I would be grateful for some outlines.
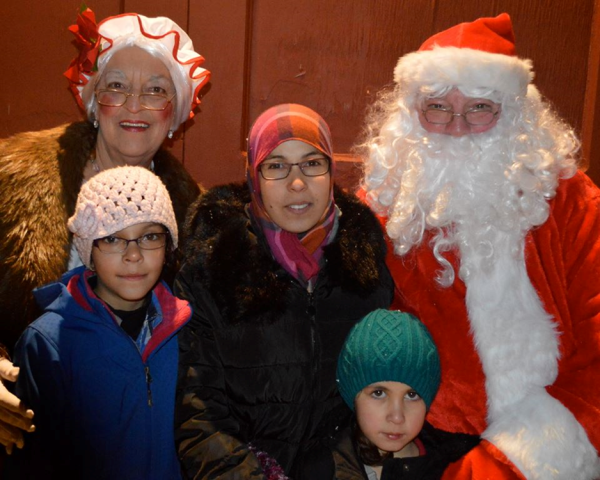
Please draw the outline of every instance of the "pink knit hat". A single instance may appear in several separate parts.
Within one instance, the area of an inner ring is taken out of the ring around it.
[[[168,229],[172,240],[173,249],[177,247],[178,235],[176,219],[168,191],[159,178],[148,169],[140,167],[124,166],[106,170],[98,174],[83,185],[79,193],[74,214],[68,221],[68,228],[74,234],[73,241],[83,263],[89,268],[91,264],[91,253],[94,240],[111,235],[127,227],[141,223],[150,222],[161,224]]]

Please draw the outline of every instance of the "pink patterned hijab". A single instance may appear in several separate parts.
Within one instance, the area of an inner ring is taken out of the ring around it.
[[[282,104],[271,108],[262,113],[251,128],[248,140],[247,180],[251,193],[251,203],[247,205],[247,211],[254,225],[264,236],[276,260],[287,271],[305,286],[310,286],[320,270],[320,263],[323,253],[323,248],[335,238],[340,213],[334,202],[333,195],[333,179],[334,169],[333,152],[329,127],[320,115],[308,108],[297,104]],[[290,140],[299,140],[316,148],[331,160],[330,176],[331,182],[329,203],[318,223],[310,230],[301,235],[284,230],[271,220],[264,206],[260,189],[259,166],[271,152],[281,144]]]

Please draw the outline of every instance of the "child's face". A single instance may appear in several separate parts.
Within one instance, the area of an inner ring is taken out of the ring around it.
[[[395,457],[408,456],[413,456],[415,447],[412,443],[422,428],[426,413],[426,405],[419,395],[408,385],[398,382],[387,381],[374,383],[364,388],[357,396],[355,400],[355,408],[358,425],[366,437],[382,452],[393,452]]]
[[[92,262],[97,275],[97,285],[95,292],[101,299],[117,310],[131,311],[141,307],[147,294],[159,280],[165,259],[166,246],[153,250],[142,250],[136,242],[130,242],[123,253],[102,253],[96,245],[92,249]],[[160,224],[146,222],[130,226],[115,233],[111,236],[130,240],[154,233],[162,233],[167,230]]]

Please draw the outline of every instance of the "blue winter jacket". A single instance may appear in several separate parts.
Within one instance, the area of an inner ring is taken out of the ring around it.
[[[39,304],[45,308],[45,314],[27,328],[17,343],[14,363],[21,368],[16,392],[35,412],[36,432],[27,436],[25,450],[19,452],[18,469],[7,478],[51,478],[161,480],[181,478],[173,437],[173,417],[178,358],[177,331],[190,319],[191,311],[188,303],[173,296],[165,283],[158,284],[153,291],[148,317],[151,334],[142,351],[116,322],[107,306],[94,294],[87,281],[94,273],[81,267],[68,272],[59,282],[42,287],[35,292]]]

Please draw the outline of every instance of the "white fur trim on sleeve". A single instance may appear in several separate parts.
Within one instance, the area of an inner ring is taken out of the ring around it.
[[[540,389],[536,392],[532,392],[498,416],[489,426],[482,436],[502,451],[528,479],[553,480],[592,480],[600,478],[600,462],[597,452],[589,440],[586,433],[571,412],[558,401],[547,393],[545,389]]]
[[[489,88],[502,92],[511,93],[515,95],[526,95],[528,84],[533,80],[532,64],[530,60],[506,55],[465,48],[447,47],[437,47],[432,50],[418,51],[410,53],[400,58],[394,71],[394,81],[404,87],[410,92],[414,92],[424,85],[455,85],[470,88]]]
[[[484,261],[487,250],[471,249],[461,244],[462,263],[467,262],[471,270],[465,281],[467,288],[466,300],[475,343],[485,373],[488,411],[488,428],[482,436],[502,451],[523,473],[528,479],[543,480],[593,480],[600,477],[600,465],[597,453],[583,427],[567,408],[547,393],[545,386],[553,384],[557,376],[559,348],[555,322],[546,312],[540,299],[528,276],[524,256],[524,232],[505,232],[498,230],[489,239],[493,249],[494,261],[487,265]]]

